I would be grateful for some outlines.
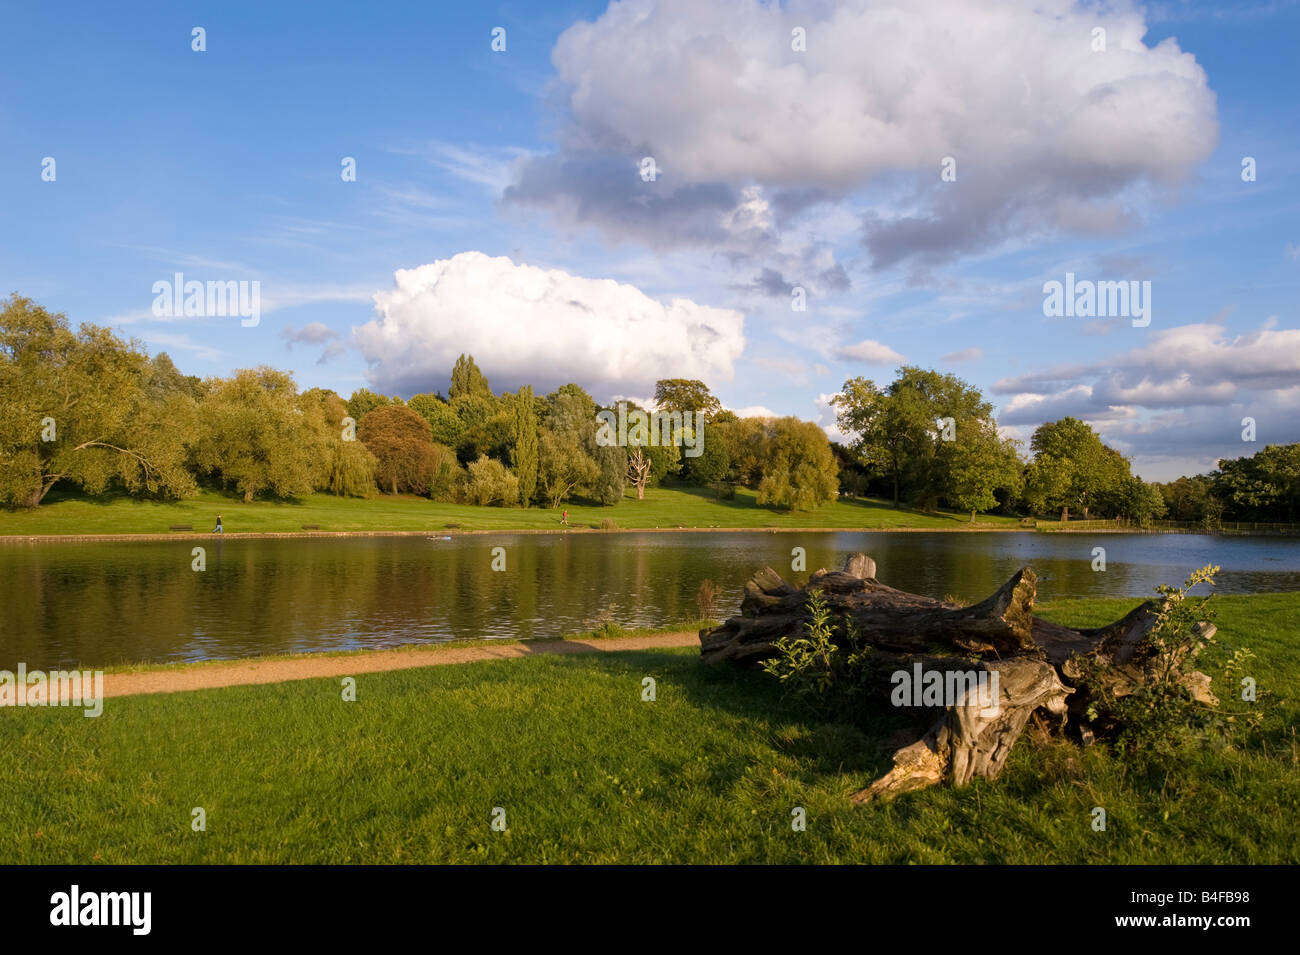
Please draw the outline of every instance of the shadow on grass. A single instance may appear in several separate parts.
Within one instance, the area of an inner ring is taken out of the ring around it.
[[[838,497],[837,504],[862,511],[864,515],[903,514],[961,524],[969,524],[969,514],[940,510],[927,510],[900,503],[897,507],[885,500],[868,498]],[[713,489],[690,485],[664,484],[665,488],[717,505],[728,510],[746,512],[758,515],[767,515],[773,518],[787,517],[801,513],[811,514],[816,512],[801,512],[788,509],[759,506],[750,493],[729,499],[718,497]],[[888,522],[883,522],[881,526],[888,526]]]
[[[746,671],[727,665],[707,665],[695,657],[649,651],[621,651],[578,660],[560,657],[561,665],[592,666],[611,677],[638,684],[645,675],[656,678],[659,700],[667,693],[680,693],[696,708],[717,711],[752,728],[764,744],[799,763],[799,776],[811,781],[819,777],[848,773],[860,778],[863,786],[889,770],[906,723],[888,714],[879,717],[866,715],[854,722],[819,720],[796,702],[785,697],[775,678],[761,671]],[[747,768],[737,763],[727,775],[738,779]]]

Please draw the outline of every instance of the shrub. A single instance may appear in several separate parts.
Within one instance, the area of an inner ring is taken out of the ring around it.
[[[774,644],[779,654],[762,662],[762,669],[778,679],[786,693],[800,701],[818,716],[827,717],[842,713],[862,691],[870,647],[859,640],[850,618],[845,617],[840,622],[844,651],[837,643],[831,613],[821,592],[814,589],[809,592],[807,606],[812,618],[806,627],[807,635],[803,637],[783,637]]]
[[[483,506],[514,504],[518,502],[519,494],[518,478],[499,461],[481,455],[478,460],[471,463],[468,468],[468,474],[463,486],[466,502]]]
[[[1142,755],[1168,754],[1190,741],[1207,739],[1212,731],[1226,731],[1225,711],[1196,698],[1191,688],[1196,681],[1192,665],[1206,648],[1218,642],[1196,625],[1201,621],[1212,622],[1214,615],[1209,596],[1190,601],[1188,593],[1203,582],[1212,586],[1219,566],[1206,566],[1192,573],[1181,587],[1161,585],[1155,589],[1162,599],[1155,626],[1137,649],[1137,658],[1143,659],[1147,683],[1116,695],[1114,683],[1094,660],[1081,665],[1082,679],[1091,696],[1086,717],[1102,729],[1113,731],[1116,747]],[[1231,681],[1254,654],[1242,647],[1234,652],[1221,667],[1224,678]]]

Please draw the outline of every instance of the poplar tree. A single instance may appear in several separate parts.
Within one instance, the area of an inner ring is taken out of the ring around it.
[[[539,466],[539,449],[538,424],[532,386],[523,386],[519,390],[513,409],[514,414],[511,452],[511,461],[519,486],[519,502],[524,508],[530,507],[537,489]]]

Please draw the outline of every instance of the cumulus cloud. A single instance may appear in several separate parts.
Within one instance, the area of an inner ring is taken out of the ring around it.
[[[890,364],[901,363],[905,360],[903,356],[889,347],[879,342],[867,338],[857,343],[835,349],[835,357],[844,360],[857,361],[869,364]]]
[[[946,354],[941,357],[941,361],[949,363],[957,363],[977,360],[983,357],[984,352],[982,348],[976,346],[967,348],[954,352]]]
[[[782,5],[746,0],[624,0],[563,32],[551,55],[565,112],[556,152],[520,161],[505,201],[540,207],[611,235],[659,244],[706,243],[737,257],[774,255],[791,221],[817,206],[878,185],[888,191],[862,221],[862,240],[877,268],[912,260],[921,266],[949,259],[1013,236],[1037,231],[1106,234],[1130,227],[1141,215],[1141,201],[1150,190],[1177,183],[1209,156],[1217,142],[1216,100],[1201,66],[1171,38],[1147,47],[1143,12],[1124,2],[1100,5],[1053,0],[972,5],[961,0],[794,0]],[[652,155],[660,174],[650,183],[638,176],[638,161]],[[939,180],[943,157],[956,159],[956,182]],[[805,29],[807,52],[792,49],[791,30]],[[1093,52],[1093,30],[1106,30],[1106,52]]]
[[[652,392],[655,380],[666,377],[698,378],[711,384],[733,378],[733,365],[744,349],[743,314],[678,298],[662,304],[630,285],[514,263],[509,258],[464,251],[454,257],[396,273],[393,289],[374,294],[375,318],[353,331],[353,340],[369,364],[369,379],[383,392],[406,393],[444,387],[452,364],[460,353],[471,353],[497,390],[531,384],[545,391],[574,380],[601,399],[614,390]]]
[[[762,405],[752,405],[733,410],[739,418],[769,418],[780,417],[776,412]]]

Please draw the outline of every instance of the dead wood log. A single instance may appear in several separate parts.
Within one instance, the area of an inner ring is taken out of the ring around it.
[[[1162,609],[1157,601],[1145,601],[1118,621],[1097,629],[1075,629],[1033,617],[1037,578],[1032,568],[1023,567],[984,601],[965,607],[888,587],[875,579],[876,563],[864,554],[854,554],[840,571],[817,570],[802,589],[790,585],[769,567],[759,571],[746,583],[740,615],[700,633],[702,660],[751,667],[779,653],[778,641],[804,635],[812,619],[808,604],[811,590],[819,591],[837,625],[835,641],[842,642],[851,627],[857,645],[870,645],[877,675],[893,667],[894,705],[917,705],[919,715],[937,711],[938,716],[916,741],[895,752],[893,769],[851,798],[861,803],[944,782],[960,786],[976,778],[996,778],[1032,714],[1039,713],[1060,732],[1073,719],[1086,739],[1091,735],[1083,715],[1091,695],[1103,688],[1119,697],[1152,679],[1156,661],[1147,640]],[[1213,704],[1208,677],[1194,672],[1184,679],[1197,699]],[[916,696],[917,682],[947,693]],[[907,683],[914,698],[900,701],[897,690]],[[887,686],[868,687],[877,700],[890,692]]]

